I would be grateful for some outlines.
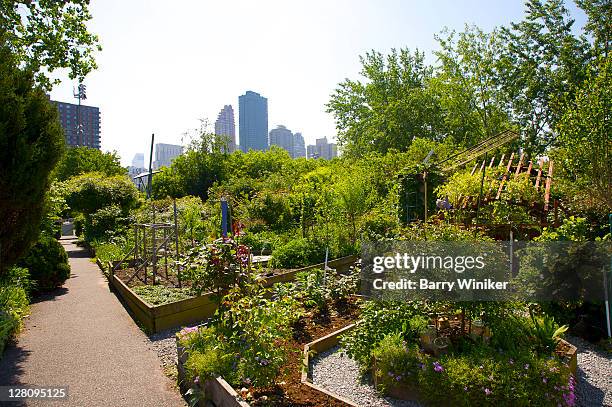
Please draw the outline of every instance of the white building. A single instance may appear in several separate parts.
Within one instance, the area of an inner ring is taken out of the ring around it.
[[[140,168],[144,168],[144,154],[142,153],[136,153],[132,161],[132,167]]]
[[[162,167],[170,167],[171,163],[175,158],[183,153],[183,147],[179,145],[166,144],[162,143],[156,143],[155,146],[155,159],[152,165],[153,169],[158,169]]]

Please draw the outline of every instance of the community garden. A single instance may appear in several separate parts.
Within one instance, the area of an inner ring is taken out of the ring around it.
[[[229,152],[205,125],[193,131],[185,153],[150,178],[146,191],[137,190],[115,154],[79,147],[63,152],[61,130],[55,114],[31,76],[9,64],[1,63],[0,85],[14,93],[0,93],[0,119],[20,123],[25,111],[37,112],[15,138],[0,126],[0,193],[1,216],[7,221],[0,238],[0,350],[18,331],[32,295],[57,289],[70,275],[66,254],[56,239],[62,219],[71,219],[80,245],[86,247],[137,324],[148,334],[176,331],[178,381],[189,403],[245,406],[450,405],[572,406],[587,403],[595,393],[599,404],[612,403],[610,317],[609,303],[565,283],[573,299],[559,296],[540,301],[531,296],[495,301],[456,301],[422,298],[387,300],[364,295],[362,252],[372,242],[467,242],[488,244],[524,242],[540,244],[566,242],[546,270],[511,263],[510,271],[517,279],[541,277],[542,286],[571,281],[592,261],[591,243],[609,245],[612,221],[611,98],[610,34],[598,23],[608,15],[598,1],[578,1],[589,17],[584,36],[576,36],[562,1],[528,2],[525,20],[489,33],[468,25],[462,33],[444,31],[437,36],[436,65],[427,65],[424,53],[404,49],[384,55],[373,51],[362,57],[362,79],[341,82],[326,107],[335,118],[342,155],[332,160],[296,158],[274,145],[268,151]],[[372,387],[375,401],[365,401],[326,385],[335,373],[319,369],[329,356],[341,361],[336,373],[357,365],[359,373],[352,381]],[[577,337],[596,347],[608,365],[596,367],[603,384],[592,394],[581,390]],[[612,292],[609,269],[593,269],[589,271],[602,279],[603,292]],[[38,134],[30,149],[24,134]],[[20,101],[19,109],[5,109],[13,99]],[[543,290],[538,284],[531,284],[530,295]],[[8,48],[2,47],[3,58],[10,60]],[[25,159],[4,156],[15,151]]]

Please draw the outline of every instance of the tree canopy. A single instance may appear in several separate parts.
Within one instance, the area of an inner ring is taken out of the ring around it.
[[[58,119],[57,109],[49,101],[42,89],[34,86],[33,76],[30,72],[17,68],[17,61],[11,53],[9,48],[0,44],[0,216],[2,223],[0,230],[0,275],[32,246],[38,237],[42,217],[45,205],[45,195],[50,185],[50,173],[62,156],[64,149],[64,134]]]
[[[48,90],[51,86],[50,74],[57,69],[64,68],[68,69],[70,78],[81,81],[88,73],[97,67],[94,58],[94,52],[101,49],[96,35],[89,32],[86,25],[91,16],[89,10],[89,0],[65,0],[61,1],[43,0],[1,0],[0,5],[0,33],[4,34],[5,40],[18,63],[35,73],[37,81]]]
[[[60,162],[57,167],[54,174],[57,180],[63,181],[75,176],[89,172],[98,172],[110,176],[126,174],[127,172],[125,168],[121,166],[120,159],[116,152],[103,152],[97,149],[83,146],[73,147],[68,149],[64,157]]]

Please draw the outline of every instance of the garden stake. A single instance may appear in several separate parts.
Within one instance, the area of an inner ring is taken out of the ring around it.
[[[179,235],[178,231],[177,212],[176,197],[173,201],[174,226],[175,232],[176,257],[176,267],[178,283],[178,287],[181,288],[181,273],[179,261],[180,257],[179,250]]]

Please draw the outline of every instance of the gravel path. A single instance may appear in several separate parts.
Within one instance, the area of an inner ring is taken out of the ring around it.
[[[321,386],[362,406],[373,407],[415,407],[420,405],[416,403],[381,397],[376,391],[372,385],[367,382],[360,379],[359,368],[356,362],[341,352],[337,346],[329,350],[318,355],[313,359],[312,372],[312,378],[314,383]]]
[[[181,326],[176,328],[173,328],[153,334],[148,337],[152,347],[154,349],[161,361],[164,371],[168,372],[175,368],[177,362],[177,358],[175,334],[181,330]]]
[[[312,360],[312,378],[314,383],[321,386],[362,406],[388,407],[386,406],[403,407],[419,406],[415,403],[386,398],[377,393],[371,384],[361,378],[357,363],[344,354],[337,346],[318,355]],[[567,339],[578,348],[577,397],[577,405],[583,407],[591,407],[612,406],[612,355],[601,351],[593,345],[579,338],[572,337]]]
[[[59,289],[52,294],[37,300],[31,307],[31,315],[25,322],[25,329],[18,337],[17,343],[8,347],[0,362],[0,385],[44,386],[68,386],[68,400],[54,401],[29,399],[24,405],[30,406],[126,406],[177,407],[186,405],[174,383],[163,374],[159,361],[147,338],[134,322],[114,294],[109,291],[108,286],[97,266],[91,262],[86,251],[74,245],[74,239],[64,238],[60,241],[67,250],[71,267],[71,278]]]
[[[588,342],[576,337],[568,337],[568,341],[578,348],[578,352],[577,359],[578,363],[577,380],[577,403],[579,406],[588,407],[612,406],[612,354],[604,352]]]

